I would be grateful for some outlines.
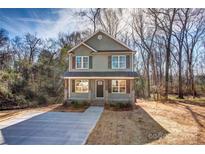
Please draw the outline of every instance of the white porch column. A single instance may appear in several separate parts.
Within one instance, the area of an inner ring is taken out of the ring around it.
[[[108,104],[108,100],[109,102],[108,97],[108,80],[105,80],[105,94],[104,95],[105,99],[105,103]]]
[[[131,80],[130,84],[131,82],[131,92],[130,90],[132,104],[135,105],[135,79],[131,79],[130,82]]]
[[[71,79],[69,77],[68,82],[68,99],[70,99],[71,93]]]
[[[67,80],[69,79],[64,79],[64,101],[67,100],[68,96],[68,81]]]
[[[92,98],[92,79],[87,80],[89,81],[89,86],[88,89],[89,87],[88,99],[90,102],[91,104]]]

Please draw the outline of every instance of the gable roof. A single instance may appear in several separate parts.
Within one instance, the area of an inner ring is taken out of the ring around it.
[[[96,34],[101,33],[107,36],[113,40],[127,49],[127,50],[132,51],[133,51],[133,50],[123,43],[118,40],[112,36],[100,30],[99,30],[94,33],[89,37],[79,44],[68,51],[69,52],[73,51],[74,50],[80,46],[83,45],[87,47],[93,51],[95,52],[99,52],[87,44],[85,43],[96,35]]]
[[[76,49],[82,45],[83,45],[88,48],[95,52],[96,52],[98,51],[88,45],[83,42],[85,41],[82,42],[69,50],[68,52],[70,52]]]

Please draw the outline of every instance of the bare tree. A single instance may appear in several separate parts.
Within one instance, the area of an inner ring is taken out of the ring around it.
[[[166,50],[165,48],[166,54],[166,58],[165,75],[165,97],[166,101],[168,99],[169,81],[169,71],[170,65],[171,49],[171,45],[173,33],[173,27],[175,20],[175,19],[178,9],[174,8],[172,9],[149,9],[150,14],[153,16],[154,20],[156,20],[156,23],[161,32],[165,33],[164,34],[163,39],[164,39]]]
[[[177,53],[177,57],[172,51],[172,54],[177,63],[178,67],[178,97],[182,99],[183,99],[183,95],[182,72],[182,58],[184,42],[185,37],[185,33],[187,29],[187,26],[189,18],[190,13],[190,9],[189,8],[187,9],[179,9],[179,11],[177,13],[175,27],[173,33],[174,36],[176,40],[176,44],[174,41],[173,46],[177,47],[176,48]]]
[[[109,34],[115,37],[119,34],[121,29],[120,25],[122,21],[123,10],[121,9],[102,9],[101,11],[99,20],[101,29],[108,33]]]
[[[69,34],[64,33],[60,33],[58,37],[58,42],[60,46],[60,47],[64,48],[68,48],[67,49],[72,47],[80,43],[84,38],[83,33],[85,32],[73,32],[71,33],[67,33]]]
[[[191,11],[190,18],[190,19],[188,23],[188,27],[186,31],[185,32],[185,46],[184,44],[185,50],[188,66],[188,80],[193,97],[197,96],[196,95],[195,85],[194,80],[194,76],[193,67],[194,63],[193,63],[197,45],[202,42],[204,37],[205,37],[205,10],[203,9],[194,9]]]
[[[132,23],[133,30],[133,38],[137,44],[143,48],[147,53],[147,60],[145,60],[144,52],[141,52],[142,57],[144,62],[146,61],[146,67],[145,67],[147,79],[147,87],[148,97],[150,97],[150,74],[150,69],[149,66],[151,61],[152,70],[154,79],[153,79],[155,87],[157,84],[156,82],[157,78],[156,73],[156,69],[154,53],[154,48],[153,50],[154,45],[154,41],[157,30],[157,26],[156,25],[151,23],[149,19],[149,16],[147,16],[146,12],[140,9],[137,10],[135,10],[135,11],[132,16],[133,16],[133,25]],[[136,38],[139,38],[138,44]],[[135,34],[138,36],[134,36]]]
[[[92,22],[93,26],[93,32],[95,32],[97,28],[97,24],[100,16],[100,13],[101,9],[99,8],[90,8],[92,9],[88,9],[80,11],[78,14],[79,15],[82,17],[86,17],[87,18]]]
[[[25,40],[24,45],[24,47],[26,51],[26,55],[28,59],[28,63],[31,64],[33,63],[36,57],[37,53],[39,53],[40,48],[42,44],[42,43],[41,39],[36,36],[37,35],[33,35],[29,33],[25,35],[24,42]]]
[[[5,29],[0,29],[0,68],[3,69],[7,67],[8,62],[10,62],[12,58],[12,55],[9,48],[10,48],[9,44],[9,40],[8,33]]]

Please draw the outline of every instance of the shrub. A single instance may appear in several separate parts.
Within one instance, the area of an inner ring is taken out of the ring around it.
[[[10,75],[9,74],[5,72],[1,72],[1,73],[0,77],[1,75],[1,80],[4,81],[8,81],[10,79]]]
[[[15,100],[18,105],[18,106],[25,107],[29,105],[27,101],[24,99],[24,96],[19,95],[21,96],[15,96]]]
[[[50,97],[51,96],[56,97],[57,95],[56,91],[54,86],[50,85],[48,85],[44,87],[44,89],[47,93]]]
[[[73,100],[71,103],[71,105],[75,108],[79,108],[84,107],[89,105],[90,104],[86,101],[81,101]]]
[[[0,85],[0,93],[3,95],[7,95],[9,92],[8,88],[4,87],[6,86]]]
[[[19,93],[19,92],[24,90],[24,89],[27,84],[28,83],[24,80],[19,81],[15,82],[12,86],[11,84],[11,89],[12,93]]]
[[[128,109],[126,108],[132,108],[132,106],[130,102],[124,102],[114,101],[116,102],[111,102],[109,106],[113,108],[120,109],[126,109],[124,108]]]
[[[36,97],[35,91],[34,93],[31,89],[26,88],[28,89],[24,90],[25,99],[32,100]]]
[[[37,97],[38,104],[41,105],[46,105],[48,103],[47,98],[43,95],[41,95]]]

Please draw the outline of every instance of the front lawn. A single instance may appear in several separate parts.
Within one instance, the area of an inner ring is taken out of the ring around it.
[[[87,140],[87,144],[205,144],[205,106],[195,103],[194,104],[189,102],[188,103],[175,100],[173,100],[169,103],[159,103],[152,101],[138,100],[136,107],[133,111],[115,111],[105,110],[93,131]]]

